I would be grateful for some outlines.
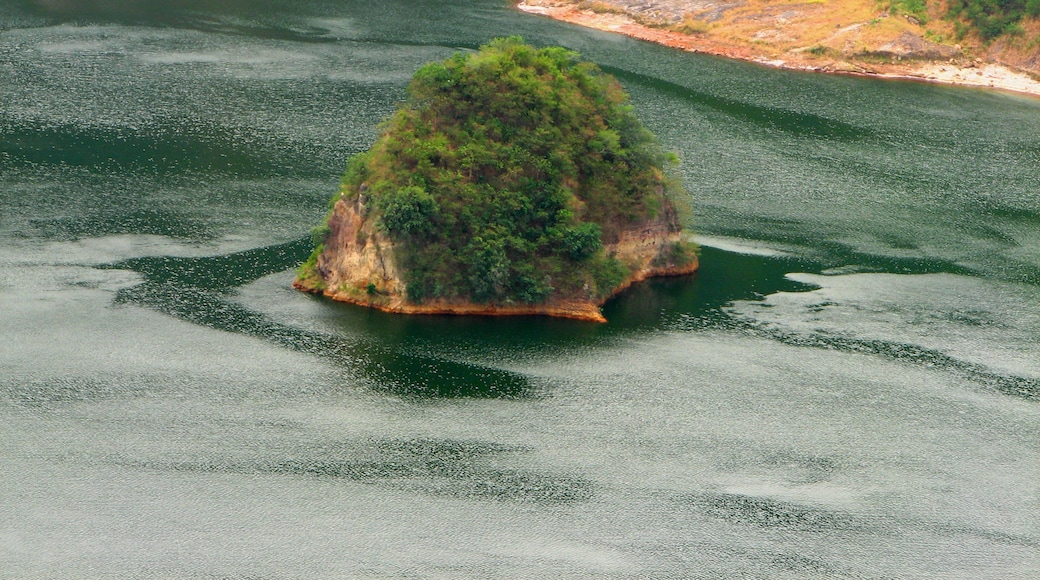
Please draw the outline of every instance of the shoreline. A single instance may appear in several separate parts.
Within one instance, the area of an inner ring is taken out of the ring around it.
[[[602,31],[615,33],[685,51],[745,61],[780,69],[892,80],[913,81],[1003,91],[1040,99],[1040,81],[1003,65],[972,60],[965,63],[929,60],[888,63],[867,63],[827,58],[815,58],[803,53],[787,52],[782,58],[772,57],[754,49],[752,43],[742,44],[725,43],[697,34],[687,34],[641,25],[627,14],[599,13],[578,9],[572,5],[560,6],[535,4],[522,0],[515,7],[523,12]]]
[[[517,304],[513,305],[483,304],[461,301],[434,300],[424,303],[411,303],[399,297],[388,300],[383,297],[378,298],[317,286],[310,280],[297,277],[291,286],[298,290],[327,297],[333,300],[375,309],[388,313],[410,315],[544,316],[600,323],[608,322],[601,309],[603,305],[636,284],[654,278],[680,277],[694,275],[699,269],[699,259],[695,258],[687,266],[636,272],[608,296],[595,300],[580,300],[570,299],[553,301],[541,304]]]

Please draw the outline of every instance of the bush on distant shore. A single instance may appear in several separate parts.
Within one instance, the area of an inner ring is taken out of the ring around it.
[[[991,40],[1003,34],[1014,33],[1023,17],[1040,17],[1040,0],[949,0],[946,16],[962,21],[958,31],[961,37],[974,30],[983,40]]]

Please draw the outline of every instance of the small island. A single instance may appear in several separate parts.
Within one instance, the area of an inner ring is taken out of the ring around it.
[[[408,100],[385,122],[373,147],[350,160],[324,226],[314,229],[315,250],[299,270],[293,287],[339,300],[393,312],[418,314],[547,315],[603,322],[600,305],[630,285],[650,277],[692,274],[698,267],[696,248],[683,231],[679,208],[687,195],[665,169],[676,160],[637,119],[619,82],[574,52],[560,47],[535,48],[514,37],[492,41],[473,54],[458,53],[444,62],[427,64],[416,72],[408,88]]]

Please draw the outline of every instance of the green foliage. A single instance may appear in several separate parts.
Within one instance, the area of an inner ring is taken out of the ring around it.
[[[574,227],[568,228],[564,231],[562,243],[570,259],[577,261],[584,261],[600,250],[602,246],[601,239],[601,228],[595,223],[586,222]]]
[[[692,18],[691,16],[687,15],[681,22],[670,27],[674,31],[684,34],[693,35],[697,35],[704,34],[710,31],[711,27],[710,23],[704,20]]]
[[[662,266],[669,264],[681,267],[690,264],[698,255],[699,247],[692,243],[687,241],[679,241],[663,249],[660,255],[655,258],[655,265]]]
[[[926,0],[893,0],[890,4],[890,8],[895,12],[905,14],[913,17],[922,24],[927,22],[928,13]]]
[[[589,10],[598,14],[624,14],[626,13],[624,9],[620,7],[614,6],[608,3],[591,0],[585,0],[577,7],[582,10]]]
[[[506,253],[504,241],[500,238],[493,238],[487,239],[477,236],[465,248],[463,261],[468,267],[468,277],[475,299],[480,302],[485,302],[493,298],[501,297],[504,293],[510,272],[510,261]]]
[[[310,233],[311,243],[316,246],[324,243],[326,238],[331,232],[331,230],[326,220],[325,224],[311,228]]]
[[[985,40],[991,40],[1003,34],[1013,33],[1017,30],[1021,31],[1019,24],[1022,18],[1040,16],[1040,0],[951,0],[948,4],[947,13],[948,17],[964,20],[970,25],[971,29],[958,29],[962,35],[973,29]]]
[[[368,176],[368,165],[371,161],[372,151],[361,153],[352,156],[348,162],[346,170],[341,180],[341,189],[346,192],[350,189],[348,184],[355,183],[362,183],[366,181]],[[335,196],[332,201],[333,204],[339,196]]]
[[[630,273],[630,269],[621,262],[612,256],[600,256],[591,263],[591,270],[592,276],[595,286],[595,292],[596,296],[602,298],[611,295],[617,287],[622,284]]]
[[[309,283],[316,290],[322,290],[325,286],[324,280],[320,275],[317,268],[317,260],[324,250],[324,244],[319,242],[306,261],[299,266],[296,271],[296,275],[297,279],[305,283]]]
[[[434,226],[434,222],[438,209],[437,203],[432,196],[419,186],[407,186],[378,198],[377,205],[382,212],[381,222],[388,233],[400,236],[419,236],[429,233]]]
[[[365,205],[392,240],[410,301],[417,302],[432,298],[463,298],[486,302],[540,302],[555,292],[576,297],[594,287],[608,296],[627,275],[626,267],[604,256],[602,248],[625,227],[655,217],[668,202],[664,193],[675,189],[662,168],[674,160],[639,122],[620,83],[571,51],[557,47],[537,49],[514,37],[492,41],[477,53],[461,54],[419,68],[408,87],[408,100],[382,126],[382,133],[369,152],[353,157],[342,180],[342,195],[371,197]]]

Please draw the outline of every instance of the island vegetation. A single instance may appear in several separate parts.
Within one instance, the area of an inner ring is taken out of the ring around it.
[[[695,248],[683,235],[676,204],[687,195],[665,169],[676,160],[638,120],[623,88],[616,80],[574,52],[560,47],[535,48],[514,37],[492,41],[475,53],[458,53],[445,61],[428,64],[416,72],[408,88],[408,99],[383,125],[374,146],[350,160],[325,226],[316,231],[317,248],[299,272],[296,286],[350,301],[405,312],[567,313],[560,304],[599,304],[631,282],[653,275],[689,273],[697,267]]]

